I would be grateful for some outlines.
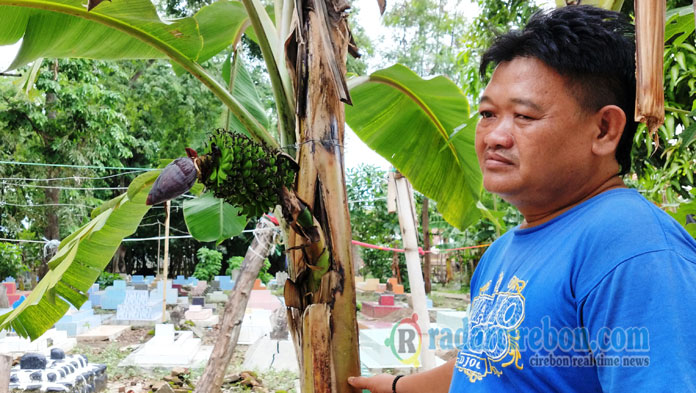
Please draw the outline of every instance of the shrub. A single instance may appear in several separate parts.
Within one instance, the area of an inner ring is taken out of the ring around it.
[[[4,279],[11,276],[12,277],[17,278],[20,274],[29,270],[27,266],[23,262],[21,250],[17,245],[10,243],[0,242],[0,281],[4,281]]]
[[[199,280],[210,281],[216,276],[219,275],[221,268],[222,256],[221,252],[203,247],[198,250],[197,253],[198,262],[195,269],[193,276]]]
[[[270,262],[268,258],[266,258],[261,269],[260,270],[258,278],[260,278],[263,283],[266,284],[275,277],[267,272],[271,266]],[[245,257],[238,256],[234,256],[228,259],[228,267],[225,275],[231,276],[232,270],[236,269],[240,269],[243,261]]]
[[[100,286],[100,290],[102,290],[109,286],[113,285],[114,280],[120,280],[121,278],[119,274],[114,273],[102,272],[99,276],[97,280],[97,282]]]

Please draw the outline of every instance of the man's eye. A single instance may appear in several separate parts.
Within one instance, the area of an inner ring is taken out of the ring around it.
[[[533,120],[535,119],[531,117],[526,115],[521,114],[517,114],[516,117],[521,119],[524,120]]]
[[[493,116],[493,114],[489,111],[482,111],[479,113],[482,118],[489,118]]]

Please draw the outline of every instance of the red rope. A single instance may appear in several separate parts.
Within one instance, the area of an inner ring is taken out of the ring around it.
[[[405,249],[394,248],[376,245],[371,244],[362,242],[353,239],[351,243],[362,247],[375,249],[384,251],[401,252],[405,252]],[[439,253],[447,253],[462,250],[480,248],[487,247],[491,244],[484,244],[480,245],[471,246],[449,249],[438,250]],[[427,251],[423,250],[422,247],[418,247],[418,251],[421,256],[427,253],[432,253],[434,252],[429,250]]]

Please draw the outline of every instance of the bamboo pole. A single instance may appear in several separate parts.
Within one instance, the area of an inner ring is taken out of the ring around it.
[[[162,283],[163,281],[163,287],[162,320],[163,324],[166,320],[166,311],[167,289],[168,266],[169,264],[169,240],[170,218],[170,200],[165,203],[166,218],[165,216],[165,230],[164,249],[163,272]]]
[[[254,282],[257,277],[265,259],[269,254],[273,240],[274,232],[270,230],[272,226],[269,220],[262,218],[257,224],[254,234],[254,239],[246,252],[239,276],[236,281],[234,290],[229,295],[222,318],[220,332],[206,367],[196,386],[194,393],[219,393],[225,373],[234,352],[241,329],[242,321]]]
[[[421,365],[425,371],[435,367],[435,359],[433,351],[429,349],[429,337],[428,333],[430,327],[429,316],[426,305],[426,294],[418,250],[416,214],[412,188],[408,180],[399,173],[395,174],[397,210],[405,254],[410,285],[413,308],[418,317],[418,324],[422,333],[421,340],[422,349],[421,356]]]

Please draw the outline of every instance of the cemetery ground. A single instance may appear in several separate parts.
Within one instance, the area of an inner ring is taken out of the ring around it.
[[[153,277],[133,276],[102,289],[95,285],[90,292],[90,299],[80,310],[72,309],[46,335],[51,339],[37,340],[30,345],[11,334],[0,335],[0,353],[11,353],[18,364],[23,352],[42,352],[47,355],[53,347],[65,348],[65,354],[84,355],[91,365],[105,365],[108,379],[103,392],[116,393],[184,393],[193,391],[220,331],[220,323],[226,300],[235,283],[226,276],[217,277],[210,284],[186,277],[168,280],[166,286]],[[248,303],[234,355],[227,369],[221,392],[300,392],[296,356],[286,325],[281,283],[285,278],[280,276],[266,287],[257,280]],[[393,328],[414,315],[409,296],[393,278],[384,283],[377,279],[358,278],[356,299],[361,308],[357,317],[360,334],[361,369],[364,375],[386,372],[406,374],[416,371],[414,367],[406,364],[385,343]],[[431,326],[455,330],[465,319],[469,298],[467,288],[460,288],[459,282],[448,285],[435,285],[428,301]],[[434,352],[442,363],[456,355],[456,350],[439,348]],[[162,302],[166,302],[166,323],[162,324]],[[26,390],[10,390],[14,393]]]

